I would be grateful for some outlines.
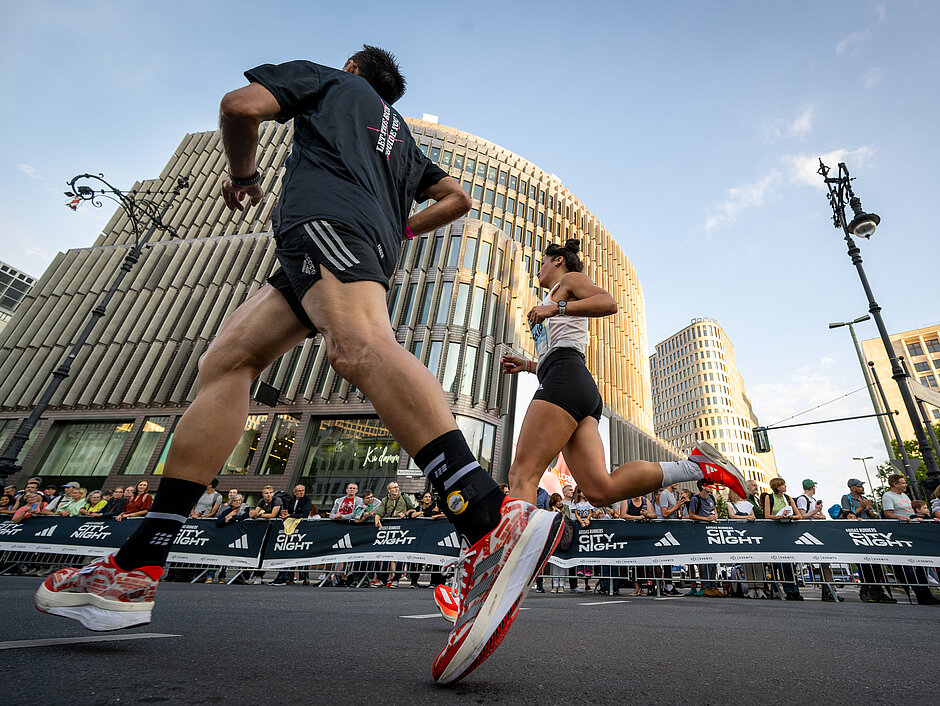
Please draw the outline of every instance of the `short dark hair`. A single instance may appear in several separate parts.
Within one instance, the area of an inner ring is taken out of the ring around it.
[[[697,486],[699,490],[702,490],[708,483],[707,481],[703,479],[699,479],[697,482]]]
[[[219,479],[217,478],[213,478],[209,485],[214,489],[217,488],[217,487],[219,483]]]
[[[887,477],[887,481],[890,487],[899,483],[903,479],[905,479],[905,476],[898,474],[892,474]]]
[[[544,255],[554,258],[560,256],[564,258],[566,267],[569,272],[581,272],[583,269],[583,265],[578,255],[580,248],[580,241],[577,239],[567,239],[564,246],[553,244],[548,245],[544,251]]]
[[[375,46],[364,44],[362,49],[348,58],[357,64],[360,76],[366,79],[382,99],[392,105],[404,95],[406,87],[406,81],[400,70],[396,57],[388,51]]]

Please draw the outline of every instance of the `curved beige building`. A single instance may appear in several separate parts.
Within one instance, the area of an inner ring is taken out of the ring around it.
[[[611,461],[674,458],[674,450],[654,438],[643,293],[634,269],[606,229],[556,177],[491,142],[435,123],[408,119],[408,125],[421,148],[472,195],[473,209],[467,218],[405,244],[389,293],[390,318],[399,340],[439,377],[460,425],[484,466],[500,478],[508,471],[514,384],[500,373],[499,356],[510,351],[535,353],[523,317],[541,294],[534,277],[546,244],[580,237],[588,276],[611,292],[621,307],[615,316],[592,320],[586,362],[598,380],[611,422]],[[225,163],[218,131],[186,135],[159,178],[139,185],[139,190],[171,189],[179,175],[191,175],[192,186],[175,201],[167,218],[181,238],[158,232],[75,363],[72,376],[57,394],[25,457],[26,473],[80,480],[89,488],[159,475],[174,425],[196,392],[197,361],[226,317],[264,282],[276,265],[269,224],[291,138],[291,127],[266,122],[261,131],[259,164],[268,198],[243,213],[230,213],[216,194]],[[378,420],[370,403],[331,370],[318,336],[286,354],[261,375],[254,395],[270,404],[253,403],[242,440],[222,471],[223,485],[254,493],[269,482],[278,487],[307,482],[316,503],[331,498],[352,478],[377,490],[391,477],[417,488],[424,479]],[[133,236],[124,212],[118,212],[92,247],[59,253],[0,337],[0,447],[31,408],[131,246]]]

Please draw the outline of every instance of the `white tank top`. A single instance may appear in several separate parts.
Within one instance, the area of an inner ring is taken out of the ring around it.
[[[588,336],[588,318],[584,317],[566,315],[551,317],[538,324],[530,325],[530,330],[534,340],[538,359],[538,366],[541,366],[551,352],[560,348],[572,348],[584,355]],[[560,285],[556,284],[541,301],[542,306],[556,302],[551,296]]]

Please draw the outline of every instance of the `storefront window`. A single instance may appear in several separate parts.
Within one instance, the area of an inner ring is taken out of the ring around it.
[[[8,419],[4,420],[0,420],[0,450],[5,449],[23,420],[17,419]],[[27,441],[21,450],[16,461],[21,462],[25,458],[39,434],[42,424],[40,423],[33,428]]]
[[[448,343],[442,386],[445,392],[452,393],[456,392],[457,372],[461,345],[458,343]]]
[[[400,447],[382,423],[377,418],[353,418],[349,419],[320,419],[305,452],[299,483],[306,485],[314,503],[327,510],[334,499],[343,494],[346,483],[354,480],[360,484],[360,489],[370,488],[380,497],[384,497],[386,483],[397,476],[400,458]]]
[[[481,466],[488,474],[492,471],[495,435],[495,426],[473,418],[461,415],[456,415],[456,422],[466,439],[471,451],[478,460]]]
[[[123,421],[55,423],[52,430],[53,441],[39,469],[39,475],[62,476],[99,476],[108,475],[130,432],[133,424],[132,419]]]
[[[250,415],[247,419],[245,427],[241,438],[221,470],[219,474],[247,474],[257,448],[257,444],[263,423],[268,415],[260,414],[258,415]]]
[[[300,423],[300,418],[287,414],[277,414],[275,420],[268,443],[268,447],[263,464],[259,472],[262,475],[282,475],[285,471],[288,458],[294,444],[297,430]]]
[[[124,467],[123,473],[127,475],[140,475],[146,473],[148,464],[153,456],[160,438],[166,431],[171,420],[169,416],[146,417],[144,423],[139,432],[132,451]]]

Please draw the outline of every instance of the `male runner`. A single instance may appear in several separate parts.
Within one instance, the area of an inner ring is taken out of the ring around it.
[[[220,125],[230,173],[221,183],[222,198],[232,211],[259,204],[264,196],[256,163],[259,124],[267,120],[294,121],[294,139],[273,221],[280,269],[228,319],[201,360],[198,395],[179,422],[153,507],[118,553],[81,569],[64,569],[48,577],[34,599],[39,610],[76,619],[91,630],[110,630],[149,623],[156,588],[174,536],[241,436],[247,415],[250,383],[276,359],[319,330],[332,367],[366,395],[389,430],[424,471],[437,493],[446,499],[446,514],[462,535],[462,615],[432,670],[436,680],[447,684],[465,676],[489,656],[506,633],[531,582],[553,550],[561,531],[556,517],[523,501],[506,498],[473,456],[452,415],[438,380],[396,341],[387,313],[386,291],[400,252],[401,240],[436,229],[467,213],[471,203],[458,183],[429,161],[417,147],[401,115],[390,106],[404,94],[405,82],[392,54],[366,45],[338,70],[306,61],[260,66],[245,73],[250,85],[228,93],[221,102]],[[407,219],[412,203],[430,198],[436,203]]]

